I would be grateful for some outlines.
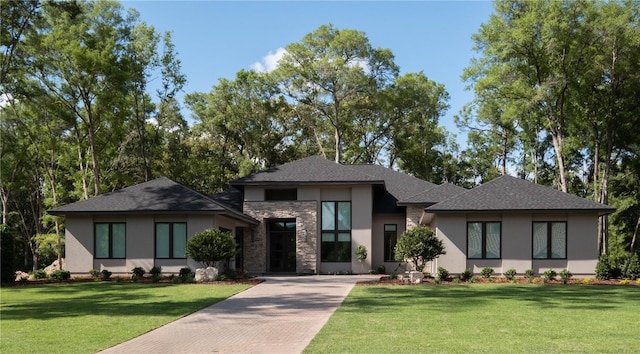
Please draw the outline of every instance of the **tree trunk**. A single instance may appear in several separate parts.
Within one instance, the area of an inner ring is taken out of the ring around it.
[[[566,174],[566,170],[563,157],[562,152],[563,137],[556,132],[550,131],[554,148],[556,155],[556,161],[557,161],[560,180],[560,186],[562,191],[566,193],[568,192]]]
[[[638,231],[640,227],[640,215],[639,215],[635,228],[633,236],[631,242],[629,252],[630,250],[631,255],[633,255],[636,250],[637,244],[637,237]]]

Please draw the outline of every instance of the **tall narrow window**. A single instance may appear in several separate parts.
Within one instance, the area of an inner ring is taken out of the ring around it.
[[[351,262],[351,202],[345,202],[322,202],[322,208],[321,223],[322,227],[321,242],[321,260],[324,262]]]
[[[384,224],[384,262],[391,262],[395,260],[394,252],[397,241],[397,224]]]
[[[533,222],[533,240],[532,255],[534,259],[566,259],[567,241],[567,226],[566,222]]]
[[[126,257],[126,228],[125,223],[95,223],[94,226],[95,248],[94,257],[97,258],[107,259],[111,258],[116,259],[121,259]]]
[[[467,258],[472,259],[499,259],[501,256],[501,222],[467,222]]]
[[[170,259],[175,258],[182,259],[186,258],[186,255],[187,227],[186,223],[155,223],[155,258],[166,259]]]

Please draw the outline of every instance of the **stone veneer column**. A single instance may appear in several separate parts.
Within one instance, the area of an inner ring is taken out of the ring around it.
[[[267,273],[267,219],[296,219],[296,273],[317,273],[317,214],[318,207],[316,201],[245,201],[244,206],[244,213],[262,222],[252,232],[245,233],[244,244],[244,263],[246,271],[250,273]]]

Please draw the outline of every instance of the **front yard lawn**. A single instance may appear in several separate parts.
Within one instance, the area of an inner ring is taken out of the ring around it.
[[[56,284],[32,286],[3,287],[0,291],[0,353],[93,353],[130,339],[247,289],[251,285],[150,284],[103,282],[86,283]]]
[[[324,327],[305,350],[305,353],[407,353],[412,352],[429,353],[433,352],[444,353],[615,353],[640,351],[638,340],[640,336],[640,287],[634,286],[477,284],[463,285],[392,286],[356,286]]]

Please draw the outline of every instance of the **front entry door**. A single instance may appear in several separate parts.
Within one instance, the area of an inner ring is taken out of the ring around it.
[[[270,272],[296,272],[296,220],[288,219],[286,220],[273,220],[268,223],[269,230],[269,256]]]

